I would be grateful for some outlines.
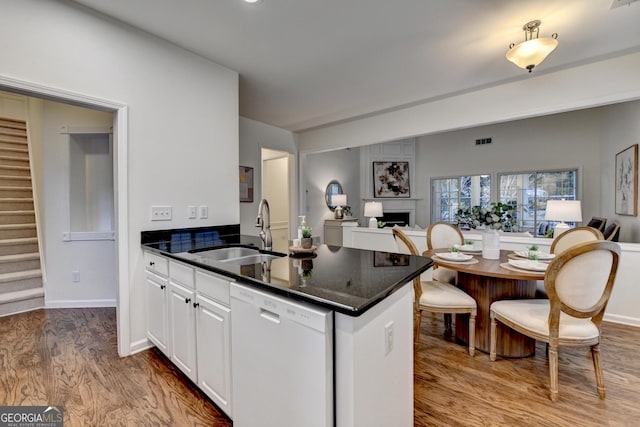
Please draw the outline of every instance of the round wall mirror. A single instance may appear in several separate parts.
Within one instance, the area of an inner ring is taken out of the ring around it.
[[[333,212],[336,206],[332,205],[331,197],[336,194],[342,194],[342,187],[340,183],[336,180],[332,180],[327,186],[325,192],[325,201],[328,208]]]

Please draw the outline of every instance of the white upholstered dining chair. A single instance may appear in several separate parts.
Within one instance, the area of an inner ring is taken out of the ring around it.
[[[413,280],[415,298],[414,303],[414,343],[418,341],[420,330],[422,314],[423,310],[439,313],[454,314],[469,314],[469,354],[473,357],[475,350],[475,320],[477,313],[477,305],[475,300],[462,290],[449,283],[436,281],[422,281],[419,276]],[[420,255],[414,243],[399,228],[395,227],[392,230],[399,252],[414,255]]]
[[[454,245],[463,245],[464,241],[464,238],[460,230],[455,226],[451,224],[443,222],[437,222],[429,224],[426,235],[427,241],[427,250],[446,248],[450,248]],[[433,274],[433,279],[442,282],[454,284],[457,282],[457,272],[446,268],[439,267],[434,269]]]
[[[588,226],[581,227],[575,227],[557,236],[553,241],[550,248],[550,253],[554,254],[558,254],[578,244],[593,241],[604,240],[603,234],[596,228]],[[538,281],[536,291],[536,298],[548,298],[548,296],[543,281]]]
[[[617,271],[620,252],[619,246],[615,242],[597,241],[578,244],[558,254],[551,262],[545,274],[545,286],[550,299],[504,300],[493,302],[490,307],[491,328],[490,359],[495,361],[497,341],[496,328],[498,322],[525,335],[548,344],[550,385],[550,395],[552,402],[558,399],[558,350],[560,346],[590,346],[592,355],[598,392],[601,399],[605,398],[605,388],[602,368],[599,355],[600,331],[601,323],[612,289]]]

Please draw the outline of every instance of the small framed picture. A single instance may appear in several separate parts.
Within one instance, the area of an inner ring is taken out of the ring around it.
[[[637,216],[638,196],[638,144],[635,144],[616,154],[615,161],[615,214]]]
[[[253,202],[254,183],[253,180],[253,168],[249,167],[239,166],[239,186],[240,202]]]

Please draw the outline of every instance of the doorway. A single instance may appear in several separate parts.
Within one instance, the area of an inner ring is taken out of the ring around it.
[[[292,154],[286,152],[262,148],[261,152],[262,166],[262,197],[268,200],[270,207],[271,230],[273,242],[273,250],[277,252],[287,253],[289,245],[291,200],[290,199]]]

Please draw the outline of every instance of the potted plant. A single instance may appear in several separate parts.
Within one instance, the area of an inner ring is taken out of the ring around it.
[[[312,246],[312,229],[309,227],[303,227],[302,230],[301,246],[305,249],[310,249]]]

